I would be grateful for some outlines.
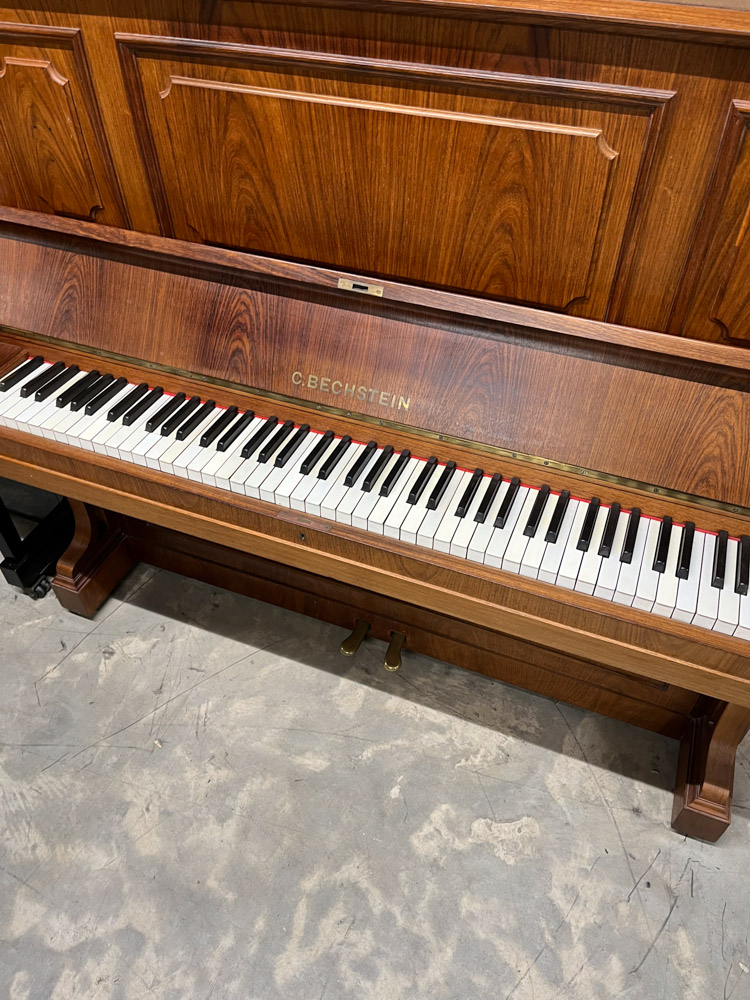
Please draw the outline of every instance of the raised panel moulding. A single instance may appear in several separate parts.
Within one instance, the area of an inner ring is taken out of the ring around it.
[[[222,43],[117,35],[145,164],[165,235],[338,266],[563,310],[586,303],[601,269],[595,312],[602,315],[647,175],[662,110],[673,92],[567,81]],[[376,74],[391,100],[362,98],[362,84],[377,88]],[[464,111],[468,94],[486,113]],[[196,133],[202,135],[202,156],[192,155]],[[538,119],[532,101],[545,100]],[[587,109],[579,124],[578,101]]]

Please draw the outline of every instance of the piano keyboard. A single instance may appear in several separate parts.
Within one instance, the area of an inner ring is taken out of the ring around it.
[[[0,378],[0,425],[335,521],[617,603],[750,640],[750,537],[702,531],[692,523],[677,524],[669,517],[655,518],[592,499],[587,500],[480,469],[464,470],[452,461],[419,458],[374,441],[363,443],[273,416],[266,417],[155,387],[34,357]]]

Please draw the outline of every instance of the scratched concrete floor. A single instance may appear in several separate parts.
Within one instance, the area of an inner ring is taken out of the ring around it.
[[[0,997],[15,1000],[106,998],[165,1000],[382,1000],[507,1000],[631,997],[640,1000],[746,1000],[750,995],[750,745],[739,763],[734,826],[717,847],[683,840],[668,826],[675,749],[663,739],[408,653],[400,674],[382,671],[383,644],[369,642],[352,661],[337,655],[342,630],[141,566],[91,623],[62,612],[52,596],[35,604],[0,584],[0,804]]]

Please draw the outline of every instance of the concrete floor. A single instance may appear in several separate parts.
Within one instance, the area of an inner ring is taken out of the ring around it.
[[[750,995],[750,744],[740,758],[733,828],[716,847],[684,840],[668,829],[676,747],[661,738],[409,653],[398,675],[382,670],[383,644],[368,642],[353,661],[337,654],[342,630],[141,566],[91,623],[62,612],[52,596],[35,604],[0,583],[0,805],[0,998],[14,1000],[105,998],[164,1000],[401,1000],[531,1000],[630,997],[640,1000],[746,1000]]]

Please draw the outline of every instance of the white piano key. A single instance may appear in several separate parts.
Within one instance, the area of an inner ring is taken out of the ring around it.
[[[26,405],[19,409],[14,409],[12,418],[8,419],[6,426],[22,431],[29,431],[28,425],[38,411],[44,408],[44,404],[37,402],[31,397],[27,397],[24,401]]]
[[[209,445],[202,447],[198,444],[196,453],[185,463],[185,471],[189,480],[200,482],[202,471],[217,453],[217,445],[223,434],[227,432],[240,416],[239,412],[230,423]],[[227,408],[217,406],[214,412],[216,420],[223,415]],[[203,429],[207,430],[210,424]]]
[[[473,475],[472,471],[465,471],[458,476],[458,484],[451,503],[444,513],[432,540],[432,546],[436,551],[449,552],[451,543],[456,532],[465,519],[457,517],[455,511]],[[481,489],[481,480],[477,492]]]
[[[430,479],[417,502],[411,506],[400,527],[398,537],[415,545],[419,530],[428,513],[426,505],[430,494],[443,468],[442,466],[436,466]],[[425,467],[421,465],[420,472]]]
[[[740,596],[739,613],[739,618],[738,625],[735,630],[734,635],[739,638],[750,640],[750,595]]]
[[[716,539],[715,535],[706,533],[705,538],[696,612],[692,619],[692,623],[712,630],[716,622],[718,615],[720,591],[711,584],[713,573],[713,559]]]
[[[305,511],[305,501],[314,488],[318,480],[318,472],[339,442],[340,438],[332,437],[307,474],[304,474],[290,496],[290,508],[301,511]]]
[[[703,555],[706,536],[704,532],[696,530],[693,537],[693,546],[687,580],[681,578],[678,582],[677,601],[672,617],[683,622],[691,623],[696,613]]]
[[[178,472],[177,462],[182,460],[186,453],[194,448],[199,448],[198,441],[209,425],[216,418],[215,409],[202,417],[197,426],[182,440],[177,440],[173,435],[171,447],[165,451],[159,460],[159,467],[161,471],[170,474],[184,474],[184,467]]]
[[[22,398],[29,398],[20,396],[21,391],[26,384],[34,379],[40,374],[49,369],[51,364],[44,362],[29,373],[14,386],[0,394],[0,418],[15,407]],[[21,365],[12,370],[16,371],[26,363],[25,360]]]
[[[283,467],[275,467],[264,481],[260,489],[260,499],[267,502],[280,504],[282,502],[276,498],[276,493],[280,488],[289,474],[295,472],[299,475],[299,467],[320,438],[318,434],[309,431],[296,450]],[[288,507],[288,495],[284,505]]]
[[[24,420],[23,424],[19,424],[19,428],[43,437],[45,425],[58,410],[54,396],[51,398],[37,404],[35,410],[24,414]]]
[[[602,562],[593,595],[606,600],[613,601],[621,568],[620,556],[624,542],[629,520],[630,512],[621,510],[619,516],[613,540],[610,557],[602,558]]]
[[[484,563],[487,549],[496,529],[494,523],[500,507],[509,487],[509,480],[503,480],[489,508],[484,522],[476,523],[468,545],[466,558],[479,563]],[[487,484],[483,483],[480,489],[483,498],[491,478],[487,477]]]
[[[380,500],[380,489],[393,468],[399,457],[398,453],[394,452],[378,475],[370,491],[366,492],[360,490],[358,486],[352,488],[357,491],[352,500],[359,498],[350,515],[350,520],[346,520],[347,516],[347,509],[351,503],[348,498],[344,498],[337,511],[337,521],[344,523],[349,523],[356,527],[366,529],[369,517]]]
[[[94,451],[93,442],[103,431],[113,423],[106,418],[110,409],[127,396],[136,385],[128,384],[120,390],[96,413],[89,416],[87,424],[83,427],[78,435],[79,446],[90,451]]]
[[[411,458],[402,472],[390,495],[386,497],[380,497],[371,514],[367,523],[368,530],[395,538],[399,538],[399,530],[411,507],[407,502],[408,492],[424,467],[425,462],[421,459]]]
[[[610,509],[607,505],[601,505],[597,514],[588,550],[584,553],[578,573],[575,586],[576,591],[588,594],[594,593],[603,559],[598,553]]]
[[[450,543],[449,553],[462,558],[468,558],[469,547],[478,525],[475,519],[476,513],[480,506],[491,477],[485,475],[481,481],[473,499],[464,517],[460,519]],[[480,557],[477,561],[482,562],[486,541]]]
[[[528,542],[528,537],[523,535],[523,530],[537,496],[537,490],[522,486],[519,490],[505,524],[502,528],[496,528],[491,536],[485,555],[485,564],[504,569],[509,572],[518,573],[523,555]]]
[[[274,438],[283,422],[277,422],[268,437],[254,447],[250,455],[230,480],[230,487],[232,491],[256,498],[260,497],[260,488],[273,469],[273,464],[276,453],[284,446],[276,445],[272,454],[266,462],[260,462],[259,457],[261,452]]]
[[[649,519],[648,529],[635,597],[632,606],[648,611],[652,609],[655,599],[660,576],[653,568],[661,522],[657,519]]]
[[[455,508],[465,488],[467,480],[456,470],[444,494],[436,508],[428,511],[420,527],[417,538],[417,544],[429,548],[435,548],[434,543],[438,531],[442,526],[443,522],[449,515],[454,517]],[[466,472],[466,476],[470,477],[472,473]]]
[[[585,505],[582,501],[571,499],[564,514],[556,542],[549,542],[546,547],[538,574],[538,579],[551,584],[556,582],[562,560],[573,525],[577,520],[578,513],[581,507]],[[578,530],[580,534],[580,525]]]
[[[53,433],[54,439],[62,443],[71,443],[75,444],[75,436],[71,434],[69,440],[69,433],[76,425],[80,423],[84,416],[83,411],[73,411],[65,406],[63,417],[55,422]]]
[[[51,404],[51,412],[45,419],[44,424],[40,426],[41,435],[51,440],[55,439],[54,431],[70,411],[68,407],[57,407],[57,398],[65,391],[81,382],[89,373],[85,371],[81,371],[76,375],[63,387],[56,392],[51,400],[47,401]]]
[[[650,519],[642,516],[639,522],[631,563],[622,563],[616,589],[613,600],[617,603],[631,605],[635,597],[647,538],[649,533]]]
[[[27,383],[31,381],[50,368],[50,364],[45,362],[36,369],[27,377],[6,393],[0,396],[0,423],[12,429],[16,429],[15,417],[29,407],[34,400],[21,395],[21,391]]]
[[[278,487],[274,490],[275,502],[279,505],[290,507],[290,498],[294,490],[305,477],[300,468],[303,462],[318,444],[322,437],[322,432],[315,432],[311,431],[303,446],[301,454],[293,456],[290,464],[285,471],[285,475]]]
[[[727,545],[725,580],[724,586],[720,592],[717,618],[713,630],[732,635],[739,624],[739,612],[740,596],[734,592],[738,543],[737,539],[729,538]]]
[[[206,484],[230,490],[229,480],[237,471],[244,461],[241,456],[241,452],[249,439],[265,421],[265,418],[255,416],[225,451],[221,452],[215,450],[213,459],[205,465],[201,471],[201,479]],[[229,433],[231,427],[224,433]]]
[[[584,553],[576,547],[578,543],[588,507],[587,503],[581,502],[575,514],[563,553],[558,574],[556,580],[556,584],[567,589],[574,589],[579,569]]]
[[[338,466],[328,481],[320,481],[316,487],[308,497],[305,509],[309,513],[335,520],[336,506],[349,488],[344,485],[344,481],[351,467],[365,448],[363,442],[350,445]]]
[[[135,444],[144,437],[146,433],[145,426],[152,415],[156,413],[158,408],[164,404],[163,396],[151,402],[146,410],[131,425],[120,424],[118,432],[110,438],[106,445],[106,454],[124,461],[130,461],[130,447]]]
[[[545,536],[548,529],[560,495],[551,491],[534,537],[530,538],[520,566],[520,574],[532,578],[537,578],[546,549],[549,543],[545,541]]]
[[[673,525],[670,540],[665,569],[660,575],[656,596],[652,612],[667,617],[671,617],[675,609],[680,581],[676,575],[679,552],[682,540],[683,528],[677,525]]]
[[[189,479],[189,470],[198,460],[203,458],[206,452],[212,452],[212,446],[201,447],[200,440],[203,435],[221,414],[219,408],[215,407],[201,422],[198,427],[185,438],[183,442],[175,442],[175,445],[182,443],[186,446],[174,456],[164,456],[165,460],[169,459],[171,466],[171,473]]]

